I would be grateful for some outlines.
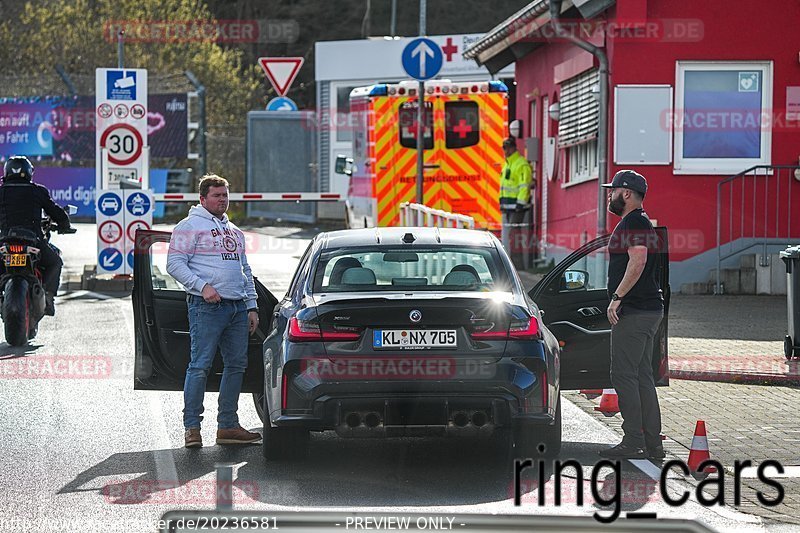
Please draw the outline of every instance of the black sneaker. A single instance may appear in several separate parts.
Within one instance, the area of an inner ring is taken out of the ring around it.
[[[614,447],[599,451],[601,457],[613,459],[646,459],[647,455],[643,448],[629,446],[623,443],[621,443]]]
[[[662,445],[655,445],[657,446],[647,448],[647,454],[648,458],[652,459],[661,460],[665,458],[666,454],[664,449]]]
[[[54,296],[48,293],[46,295],[46,303],[44,313],[47,316],[54,316],[55,314]]]

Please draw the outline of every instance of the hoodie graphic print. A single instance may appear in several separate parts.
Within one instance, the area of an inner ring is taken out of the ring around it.
[[[175,227],[170,240],[167,263],[167,272],[183,286],[189,294],[201,296],[203,287],[208,284],[218,292],[221,298],[231,300],[245,300],[248,308],[256,307],[257,296],[250,266],[247,261],[245,251],[245,238],[243,232],[224,215],[222,219],[217,218],[201,206],[197,205],[191,208],[188,216]]]

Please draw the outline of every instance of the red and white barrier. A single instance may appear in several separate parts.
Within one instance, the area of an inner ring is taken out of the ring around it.
[[[339,201],[343,200],[341,193],[321,193],[309,192],[293,193],[289,192],[283,193],[254,193],[246,192],[244,193],[229,193],[229,201],[263,201],[284,202],[289,201],[294,202],[317,201]],[[154,201],[169,202],[199,202],[199,193],[153,193]]]

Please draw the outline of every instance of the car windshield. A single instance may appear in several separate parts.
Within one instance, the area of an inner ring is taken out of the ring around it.
[[[388,247],[378,249],[373,247],[364,249],[348,248],[323,252],[320,256],[314,276],[313,293],[341,292],[404,291],[408,290],[433,292],[444,291],[509,291],[511,286],[508,275],[496,250],[490,248],[458,247],[417,248],[413,249]]]

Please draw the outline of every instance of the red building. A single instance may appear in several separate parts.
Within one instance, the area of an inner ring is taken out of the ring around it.
[[[790,242],[800,241],[800,184],[794,170],[800,156],[800,35],[795,26],[800,17],[800,4],[795,0],[752,2],[649,0],[563,0],[560,11],[561,34],[552,21],[549,0],[536,0],[495,28],[464,53],[493,72],[516,62],[516,118],[524,122],[522,147],[533,164],[537,178],[535,228],[540,240],[540,255],[558,258],[598,232],[598,206],[600,77],[598,53],[608,58],[607,180],[619,169],[632,168],[646,176],[650,187],[644,206],[650,217],[670,229],[672,288],[691,282],[707,282],[720,257],[722,268],[737,269],[737,280],[728,279],[727,292],[747,292],[757,284],[762,292],[770,292],[769,272],[784,276],[771,284],[785,283],[785,270],[773,254]],[[596,46],[600,52],[593,54],[574,44],[575,38]],[[619,219],[609,213],[606,228],[609,232]]]

